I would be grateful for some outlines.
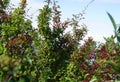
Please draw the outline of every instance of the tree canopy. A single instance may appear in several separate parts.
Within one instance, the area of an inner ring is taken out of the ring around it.
[[[84,13],[74,14],[72,18],[64,21],[61,21],[61,11],[59,10],[59,6],[55,0],[45,0],[46,3],[43,8],[39,10],[39,14],[37,17],[37,28],[33,28],[35,27],[31,25],[33,21],[28,17],[26,17],[26,12],[27,0],[21,0],[19,6],[16,8],[12,9],[12,8],[8,10],[8,9],[11,5],[10,4],[10,0],[0,0],[0,82],[91,82],[89,81],[96,82],[101,82],[113,80],[119,80],[120,78],[120,39],[119,37],[120,29],[116,27],[116,25],[112,16],[108,13],[108,15],[110,19],[111,20],[115,30],[115,34],[111,35],[111,37],[105,38],[106,42],[104,43],[99,43],[93,40],[92,37],[88,37],[87,39],[83,38],[87,35],[87,26],[84,24],[79,25],[79,23],[84,18],[82,14]],[[72,33],[70,32],[65,32],[67,27],[68,28],[72,26]],[[114,40],[117,38],[117,41]]]

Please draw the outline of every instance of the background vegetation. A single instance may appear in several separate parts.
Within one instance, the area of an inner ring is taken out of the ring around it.
[[[117,82],[120,78],[120,28],[117,27],[113,18],[109,13],[107,13],[114,27],[114,34],[110,36],[112,37],[105,38],[106,42],[104,43],[98,43],[93,40],[92,37],[85,39],[84,38],[87,33],[87,29],[86,25],[82,24],[83,25],[79,25],[79,22],[84,18],[82,13],[80,13],[75,15],[74,14],[72,19],[70,19],[63,21],[60,20],[61,16],[61,11],[59,11],[59,5],[56,4],[56,1],[45,0],[46,4],[43,8],[39,10],[39,14],[37,18],[38,26],[38,28],[34,28],[34,26],[32,26],[32,22],[26,14],[26,9],[25,11],[27,1],[25,0],[21,0],[20,4],[18,8],[12,9],[9,0],[2,0],[0,9],[0,82],[91,82],[103,82],[112,80],[113,81],[117,80]],[[68,27],[72,27],[72,31],[71,33],[67,32],[65,32],[66,28],[70,28]]]

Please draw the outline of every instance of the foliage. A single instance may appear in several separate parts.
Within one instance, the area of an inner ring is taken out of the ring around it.
[[[92,39],[92,37],[87,37],[89,38],[85,39],[84,38],[87,33],[87,29],[85,24],[79,25],[79,23],[84,17],[83,18],[83,13],[75,14],[72,19],[64,20],[66,21],[61,21],[61,13],[60,8],[56,1],[46,0],[46,4],[43,8],[39,10],[39,14],[37,18],[38,26],[39,27],[35,29],[32,25],[32,20],[27,17],[26,16],[26,9],[25,11],[27,1],[25,0],[21,0],[19,7],[14,9],[9,12],[8,13],[7,9],[10,5],[8,0],[2,0],[2,5],[0,9],[0,82],[91,82],[103,82],[113,80],[119,80],[120,78],[120,43],[119,38],[120,28],[117,28],[114,20],[112,16],[108,13],[107,13],[109,17],[113,24],[115,31],[115,35],[104,39],[107,41],[105,43],[101,43],[99,44]],[[67,27],[68,28],[72,26],[72,32],[65,32]],[[117,38],[117,42],[115,42],[116,37]]]
[[[115,33],[115,39],[117,36],[117,41],[120,42],[120,28],[117,28],[117,24],[116,24],[114,19],[111,15],[110,13],[107,13],[113,25]]]

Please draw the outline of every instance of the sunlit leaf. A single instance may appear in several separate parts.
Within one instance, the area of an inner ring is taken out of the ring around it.
[[[117,26],[114,19],[111,14],[107,12],[108,15],[113,25],[115,31],[116,33],[117,27]]]
[[[1,43],[0,45],[0,55],[2,55],[4,49]]]

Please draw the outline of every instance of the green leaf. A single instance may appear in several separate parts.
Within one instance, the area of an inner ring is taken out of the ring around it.
[[[120,73],[120,68],[119,64],[116,63],[112,61],[106,61],[105,63],[112,66],[116,73]]]
[[[117,41],[120,42],[120,33],[118,33],[117,36]]]
[[[2,44],[0,44],[0,55],[2,55],[4,50]]]
[[[107,12],[108,15],[113,25],[115,32],[116,34],[117,26],[114,19],[111,14]]]
[[[117,39],[119,43],[120,41],[120,26],[117,31]]]

